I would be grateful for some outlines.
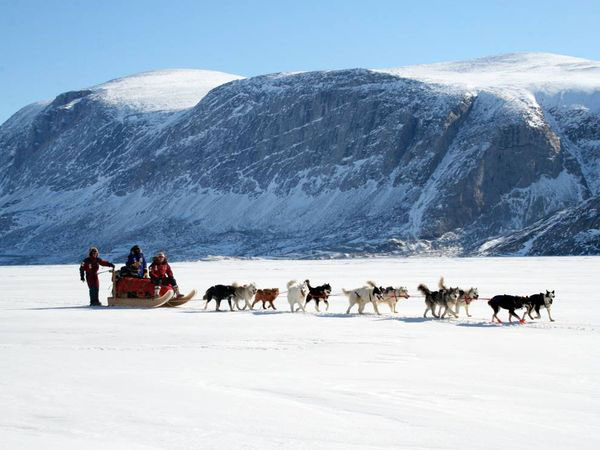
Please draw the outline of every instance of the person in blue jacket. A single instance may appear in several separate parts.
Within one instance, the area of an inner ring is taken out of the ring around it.
[[[126,265],[129,269],[130,273],[134,276],[141,278],[147,277],[147,266],[146,261],[141,249],[138,245],[134,245],[131,249],[127,261]]]

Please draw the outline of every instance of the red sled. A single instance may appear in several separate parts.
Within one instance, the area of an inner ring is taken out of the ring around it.
[[[188,295],[177,297],[171,285],[162,286],[157,297],[154,296],[154,286],[149,278],[117,277],[116,272],[113,270],[113,284],[112,297],[108,297],[108,306],[123,306],[140,308],[153,308],[163,306],[179,306],[185,303],[194,297],[196,291],[192,290]]]

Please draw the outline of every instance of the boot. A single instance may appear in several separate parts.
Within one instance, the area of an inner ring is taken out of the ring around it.
[[[183,297],[183,294],[180,293],[179,290],[178,286],[173,286],[173,287],[176,297]]]
[[[155,286],[154,291],[154,298],[159,297],[160,291],[160,286]]]

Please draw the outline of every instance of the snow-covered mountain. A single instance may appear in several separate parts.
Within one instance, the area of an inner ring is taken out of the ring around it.
[[[598,215],[587,206],[600,192],[600,62],[549,54],[510,54],[465,62],[376,70],[361,69],[269,75],[247,78],[206,71],[158,71],[122,78],[85,90],[63,93],[51,102],[26,106],[0,127],[0,254],[6,262],[75,260],[89,244],[98,244],[105,253],[123,254],[134,241],[150,249],[165,248],[181,259],[212,255],[257,255],[286,256],[388,253],[501,254],[598,253]]]

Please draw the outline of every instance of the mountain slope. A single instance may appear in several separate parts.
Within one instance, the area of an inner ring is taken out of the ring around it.
[[[92,89],[62,94],[48,105],[39,105],[20,112],[0,127],[0,199],[2,228],[0,250],[7,261],[38,260],[41,249],[60,261],[75,259],[88,244],[95,243],[113,254],[124,253],[132,240],[173,251],[181,257],[192,258],[210,254],[237,255],[283,255],[381,253],[479,253],[481,244],[519,231],[563,209],[574,207],[599,193],[600,118],[597,105],[600,92],[599,63],[555,55],[521,54],[464,62],[377,71],[360,69],[260,76],[247,79],[232,76],[166,71],[116,80]],[[543,255],[545,246],[531,251]]]

